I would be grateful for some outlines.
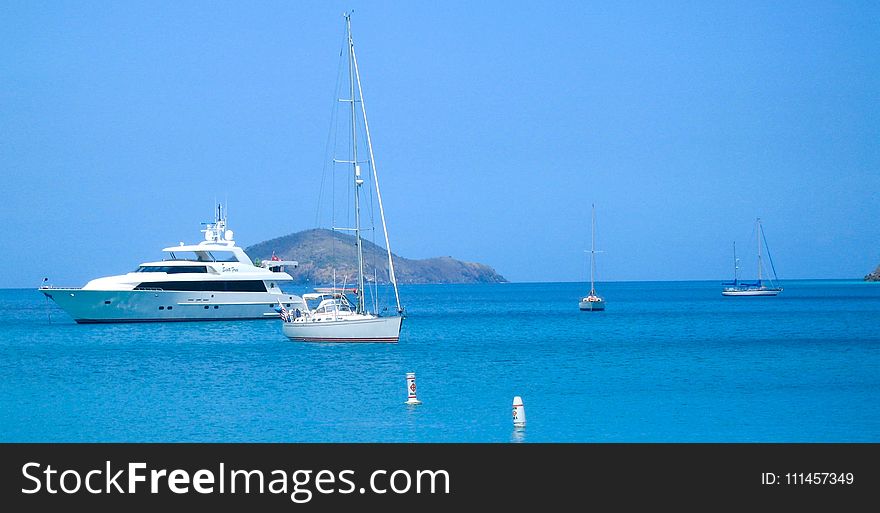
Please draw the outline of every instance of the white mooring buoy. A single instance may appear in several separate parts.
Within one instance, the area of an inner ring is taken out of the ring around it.
[[[515,396],[513,399],[513,408],[512,413],[513,423],[515,427],[525,427],[526,423],[526,419],[524,407],[522,399],[520,396]]]
[[[407,389],[407,398],[406,404],[411,405],[417,405],[422,403],[418,400],[416,392],[417,390],[414,371],[406,373]]]

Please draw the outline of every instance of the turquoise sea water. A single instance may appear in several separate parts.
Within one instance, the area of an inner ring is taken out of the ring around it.
[[[579,312],[577,302],[587,290],[582,283],[404,286],[400,292],[408,312],[399,344],[326,345],[288,341],[277,320],[142,324],[78,325],[35,290],[0,289],[0,442],[791,442],[880,442],[880,284],[840,281],[794,281],[776,298],[722,298],[719,282],[632,282],[599,284],[608,306],[605,312]],[[515,394],[523,397],[528,424],[522,432],[513,430],[510,407]],[[416,371],[420,406],[406,407],[405,373]]]

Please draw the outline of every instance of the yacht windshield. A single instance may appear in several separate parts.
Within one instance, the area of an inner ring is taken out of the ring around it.
[[[212,251],[179,251],[169,252],[169,258],[164,259],[167,261],[181,261],[204,262],[238,262],[234,252],[228,251],[214,250]]]
[[[226,251],[212,251],[207,253],[208,257],[210,261],[223,262],[237,262],[238,260],[234,253]]]

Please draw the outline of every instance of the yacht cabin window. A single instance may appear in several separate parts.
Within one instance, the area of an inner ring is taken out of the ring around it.
[[[169,274],[196,273],[207,273],[207,266],[191,266],[185,265],[183,266],[140,266],[134,271],[139,273],[154,272],[163,272]]]
[[[239,262],[233,251],[213,250],[211,251],[168,251],[169,257],[164,260],[168,261],[214,262]]]

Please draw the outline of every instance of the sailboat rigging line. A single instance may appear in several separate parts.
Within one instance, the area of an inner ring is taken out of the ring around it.
[[[338,95],[340,81],[341,81],[343,65],[342,53],[344,48],[345,38],[340,47],[340,58],[338,62],[337,69],[336,84],[333,90],[333,100],[331,110],[331,118],[327,136],[325,143],[324,156],[331,156],[330,150],[331,146],[330,141],[333,139],[334,154],[337,143],[337,131],[333,128],[337,126],[336,119],[336,102],[335,100]],[[315,227],[320,227],[320,219],[321,205],[324,195],[325,182],[327,175],[327,168],[330,163],[328,158],[324,158],[322,165],[322,172],[315,218]]]
[[[371,291],[373,297],[374,307],[373,311],[377,314],[379,313],[377,300],[378,294],[377,270],[376,251],[371,251],[371,263],[374,273],[373,285]],[[374,203],[373,188],[368,186],[369,194],[369,214],[371,237],[371,241],[374,247],[376,247],[376,236],[374,210]],[[372,169],[372,163],[370,163],[370,169]]]
[[[734,240],[733,245],[733,249],[734,271],[734,279],[733,284],[736,285],[739,280],[739,273],[740,269],[739,264],[739,260],[736,256],[736,244]]]
[[[376,161],[373,152],[371,138],[363,95],[358,65],[353,43],[350,46],[352,60],[357,82],[367,142],[372,172],[385,239],[389,268],[389,279],[393,287],[395,295],[395,298],[398,314],[403,312],[400,301],[396,278],[394,271],[392,254],[384,212],[384,208],[380,191],[378,179]],[[348,20],[349,40],[351,43],[350,17]]]
[[[378,310],[376,296],[377,292],[375,289],[375,280],[372,287],[368,286],[367,287],[364,293],[369,292],[370,305],[372,309],[372,313],[378,314]]]
[[[312,233],[313,248],[317,242],[319,233],[318,229],[322,226],[320,216],[325,194],[325,185],[329,175],[330,185],[331,218],[328,224],[332,227],[335,223],[335,186],[334,181],[335,171],[331,163],[331,158],[335,152],[338,145],[337,99],[343,72],[343,52],[347,38],[343,36],[340,46],[340,58],[337,65],[336,83],[334,87],[330,110],[331,116],[323,155],[321,178],[315,214],[315,229]],[[320,280],[317,263],[311,267],[311,282],[315,283]],[[331,237],[331,259],[335,259],[336,251],[336,244],[335,237]],[[328,174],[328,165],[330,169]]]
[[[766,240],[766,236],[762,228],[761,233],[768,259],[771,265],[771,269],[773,272],[774,279],[774,286],[776,286],[775,283],[778,279],[770,252],[769,247]]]
[[[375,220],[373,187],[367,187],[369,194],[369,210],[368,208],[371,234],[371,241],[374,247],[376,246],[376,241]],[[371,261],[370,263],[373,268],[374,272],[373,286],[371,291],[374,298],[374,312],[378,315],[378,304],[376,299],[378,295],[378,284],[375,278],[377,268],[376,251],[371,251]],[[372,169],[372,163],[368,160],[364,162],[369,164],[370,171]],[[367,176],[371,176],[371,173],[367,173]]]

